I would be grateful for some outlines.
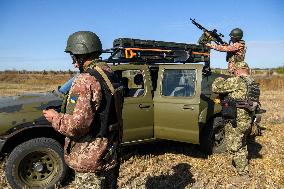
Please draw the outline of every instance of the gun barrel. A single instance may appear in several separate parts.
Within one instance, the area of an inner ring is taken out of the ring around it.
[[[192,23],[193,24],[197,26],[198,28],[197,23],[195,20],[195,19],[190,18],[190,19]]]
[[[224,35],[220,33],[217,33],[217,29],[215,29],[211,30],[211,31],[205,28],[201,25],[195,21],[195,19],[190,18],[191,22],[198,28],[202,30],[208,35],[209,35],[214,39],[213,41],[218,44],[227,44],[227,43],[223,41],[221,37],[224,37]]]
[[[190,19],[194,25],[198,28],[202,30],[209,31],[201,25],[195,21],[195,19],[190,18]]]

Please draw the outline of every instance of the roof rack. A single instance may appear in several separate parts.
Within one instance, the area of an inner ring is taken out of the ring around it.
[[[204,62],[209,64],[210,60],[210,49],[203,45],[193,44],[180,43],[160,41],[148,40],[135,39],[127,38],[118,38],[113,41],[113,47],[111,50],[111,56],[107,60],[108,62],[117,63],[122,63],[120,62],[129,63],[144,63],[148,64],[161,63],[191,63]]]

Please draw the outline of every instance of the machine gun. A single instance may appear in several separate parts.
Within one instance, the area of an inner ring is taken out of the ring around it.
[[[222,38],[220,37],[224,37],[224,35],[220,33],[218,35],[217,30],[218,29],[214,29],[211,31],[207,29],[197,22],[196,23],[195,19],[190,18],[191,22],[198,28],[204,32],[202,36],[200,38],[198,42],[200,44],[205,44],[210,42],[213,41],[217,44],[226,45],[229,43],[224,42]]]

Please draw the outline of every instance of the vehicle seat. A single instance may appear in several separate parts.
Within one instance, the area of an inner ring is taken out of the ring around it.
[[[180,79],[180,80],[177,87],[175,87],[175,88],[170,95],[170,96],[174,96],[187,97],[192,96],[194,94],[194,90],[192,86],[189,85],[188,78],[187,78],[184,76],[183,75]]]
[[[141,88],[136,89],[135,94],[134,92],[133,97],[136,97],[143,96],[144,92],[145,92],[144,87],[144,83],[143,76],[140,72],[139,74],[136,74],[134,78],[134,84],[140,86],[141,84]]]
[[[123,94],[124,92],[123,96],[125,97],[128,97],[129,95],[129,90],[128,83],[129,79],[126,77],[122,77],[121,82],[122,80],[123,89]]]

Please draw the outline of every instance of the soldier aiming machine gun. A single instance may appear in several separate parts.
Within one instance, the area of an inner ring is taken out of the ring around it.
[[[221,37],[224,37],[224,35],[220,33],[218,35],[217,30],[218,29],[214,29],[211,31],[207,29],[200,24],[195,21],[195,19],[190,18],[190,19],[192,23],[193,24],[198,28],[204,32],[203,34],[198,41],[199,44],[203,44],[203,45],[207,43],[211,43],[209,42],[213,41],[217,44],[225,45],[229,43],[224,42]]]

